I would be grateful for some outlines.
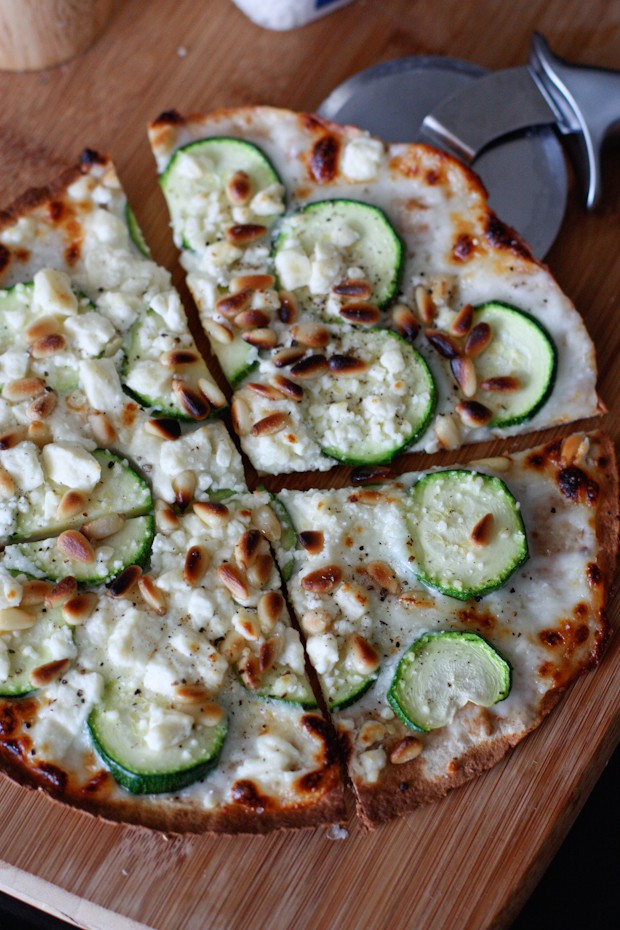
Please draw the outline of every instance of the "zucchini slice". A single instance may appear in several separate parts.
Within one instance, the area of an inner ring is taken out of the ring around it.
[[[429,367],[418,351],[399,335],[390,331],[374,328],[366,333],[352,332],[342,336],[338,351],[346,357],[353,356],[367,363],[367,370],[353,378],[337,376],[330,372],[307,384],[306,417],[325,455],[352,466],[389,462],[400,452],[422,435],[431,421],[436,405],[437,392]]]
[[[411,531],[409,547],[414,559],[411,567],[420,580],[447,595],[463,600],[482,596],[502,586],[528,556],[527,540],[518,502],[501,479],[465,469],[452,469],[423,475],[412,488],[409,514]]]
[[[29,374],[43,378],[49,386],[60,393],[68,393],[79,387],[79,375],[74,356],[63,351],[41,359],[34,359],[29,356],[29,346],[24,337],[24,333],[34,322],[47,315],[42,311],[33,311],[34,282],[24,282],[15,285],[7,290],[0,290],[0,389],[8,381],[13,380],[15,375],[6,375],[7,367],[3,358],[4,352],[15,362],[18,356],[23,356],[23,363],[27,365]],[[96,310],[95,305],[82,293],[73,289],[78,302],[78,313]],[[8,372],[13,367],[9,363]],[[61,321],[58,328],[62,329]]]
[[[191,716],[142,693],[128,691],[117,684],[109,684],[106,688],[101,704],[94,708],[88,719],[88,728],[95,749],[118,783],[133,794],[158,794],[178,791],[203,778],[217,763],[227,732],[226,722],[211,726],[201,725],[199,715]]]
[[[316,709],[317,703],[309,683],[306,678],[275,669],[273,669],[262,677],[260,687],[256,689],[248,689],[241,679],[239,679],[242,685],[252,694],[263,699],[274,700],[286,703],[299,705],[305,709]]]
[[[212,380],[205,363],[194,344],[176,346],[174,337],[168,332],[163,318],[151,309],[138,319],[128,333],[122,377],[125,388],[140,404],[161,414],[185,421],[205,420],[210,412],[210,406],[199,390],[197,384],[199,379]],[[189,393],[187,404],[182,404],[177,394],[173,390],[173,380],[175,376],[181,380]],[[172,355],[177,356],[178,362],[171,359]],[[171,364],[164,363],[167,358]]]
[[[209,337],[210,348],[217,359],[224,375],[232,388],[238,387],[259,365],[259,350],[245,341],[237,333],[230,344],[224,344]]]
[[[490,344],[474,361],[477,377],[478,388],[475,399],[493,411],[492,427],[500,428],[517,425],[533,417],[547,401],[553,389],[557,367],[557,349],[550,335],[540,322],[521,310],[495,300],[475,308],[474,324],[485,323],[490,327],[492,335]]]
[[[233,206],[225,191],[234,175],[242,171],[249,179],[249,192],[246,206],[250,215],[243,222],[263,225],[269,228],[284,210],[283,204],[275,205],[283,190],[282,183],[273,165],[258,147],[248,142],[229,137],[214,137],[190,143],[175,152],[159,180],[170,211],[177,246],[194,251],[198,251],[223,238],[225,229],[236,222],[233,216]],[[269,212],[270,199],[268,195],[272,188],[275,195],[273,213]],[[266,195],[260,207],[254,198],[260,194]]]
[[[511,668],[507,661],[483,638],[472,632],[445,631],[424,634],[406,651],[399,663],[387,695],[388,701],[399,718],[411,729],[424,732],[443,727],[451,723],[458,709],[471,702],[483,707],[489,707],[505,699],[511,690]]]
[[[122,570],[130,565],[143,565],[150,555],[155,530],[153,516],[147,515],[128,520],[119,532],[99,542],[95,549],[95,562],[85,563],[70,558],[58,550],[56,537],[28,543],[21,543],[5,547],[3,566],[11,571],[28,575],[32,577],[54,580],[73,575],[78,582],[86,584],[102,584],[117,576]]]
[[[73,658],[76,653],[71,627],[64,623],[59,610],[40,613],[34,626],[25,630],[3,633],[0,639],[0,697],[19,697],[35,690],[30,678],[32,672],[38,667],[63,658]]]
[[[348,268],[359,269],[371,288],[370,300],[380,308],[384,308],[397,297],[403,266],[403,245],[386,215],[378,208],[362,202],[346,199],[335,199],[309,203],[284,221],[275,247],[275,264],[281,285],[286,290],[300,290],[301,303],[311,303],[312,296],[329,293],[331,287],[348,278]]]
[[[128,202],[125,207],[125,218],[128,228],[131,240],[141,254],[148,259],[152,258],[151,252],[136,218],[136,217],[131,207]]]
[[[270,504],[280,523],[282,531],[277,547],[289,555],[288,560],[280,559],[280,570],[282,579],[285,583],[289,581],[293,573],[295,563],[294,552],[297,545],[297,534],[291,517],[287,509],[280,499],[275,495],[270,495],[271,499]]]
[[[340,665],[341,674],[337,684],[328,691],[326,697],[329,710],[333,712],[345,709],[357,702],[370,688],[376,680],[378,672],[376,672],[369,676],[365,676],[346,670]]]
[[[27,494],[27,507],[17,513],[13,541],[41,539],[71,528],[76,528],[88,521],[114,513],[129,517],[141,516],[153,509],[153,502],[150,488],[142,476],[135,471],[122,459],[107,450],[97,449],[91,453],[101,466],[101,479],[87,496],[83,509],[71,518],[62,519],[46,516],[47,499],[51,490],[60,498],[69,489],[50,481]]]

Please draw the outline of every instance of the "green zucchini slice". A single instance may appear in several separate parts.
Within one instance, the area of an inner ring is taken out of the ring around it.
[[[276,668],[262,676],[260,688],[249,690],[240,679],[241,683],[252,694],[263,699],[274,700],[286,703],[299,705],[305,709],[316,709],[317,703],[309,683],[306,678],[291,674]]]
[[[246,222],[271,227],[283,209],[277,208],[274,213],[263,212],[269,208],[269,200],[255,213],[255,196],[277,186],[278,193],[282,193],[281,181],[275,169],[265,154],[256,145],[234,138],[214,137],[190,143],[175,152],[160,178],[160,183],[169,207],[177,245],[192,251],[198,251],[223,238],[225,229],[235,223],[232,212],[232,205],[226,193],[227,186],[234,175],[241,171],[249,178],[250,190],[247,205],[250,215]]]
[[[333,712],[346,709],[358,701],[370,688],[376,680],[378,672],[368,676],[364,676],[346,669],[340,663],[336,670],[340,672],[338,680],[327,692],[326,697],[329,710]]]
[[[54,491],[59,498],[69,489],[50,481],[28,493],[25,506],[17,512],[13,541],[41,539],[77,527],[91,520],[114,513],[129,517],[141,516],[153,509],[153,502],[150,489],[143,477],[135,471],[122,459],[107,450],[97,449],[91,453],[101,466],[101,478],[93,490],[86,495],[86,500],[80,512],[72,517],[63,519],[46,516],[46,499],[50,491]]]
[[[469,632],[445,631],[438,633],[427,633],[414,642],[401,658],[387,695],[388,701],[396,714],[411,729],[424,732],[443,727],[451,723],[457,711],[469,702],[487,708],[505,699],[511,690],[511,668],[507,661],[485,640],[477,634]]]
[[[492,336],[490,344],[474,361],[478,387],[475,399],[493,411],[492,427],[501,428],[516,425],[532,418],[547,401],[553,389],[557,367],[557,349],[550,335],[540,322],[521,310],[495,300],[475,308],[474,325],[484,323],[490,327]]]
[[[226,722],[211,726],[201,724],[198,716],[193,717],[144,694],[129,691],[116,684],[109,684],[106,688],[101,704],[94,708],[88,719],[88,728],[95,749],[118,783],[133,794],[158,794],[178,791],[203,778],[217,763],[227,732]]]
[[[136,218],[131,206],[127,203],[125,209],[125,218],[128,228],[131,240],[141,254],[148,259],[152,258],[151,252]]]
[[[35,690],[30,678],[32,672],[38,667],[63,658],[74,658],[76,651],[71,627],[64,623],[59,610],[50,610],[44,613],[40,613],[35,624],[30,629],[3,633],[0,639],[0,697],[19,697]]]
[[[197,386],[199,379],[212,380],[205,363],[194,344],[183,346],[172,352],[179,360],[178,364],[166,365],[163,360],[170,355],[170,338],[163,318],[151,308],[135,322],[128,333],[122,377],[125,388],[140,404],[158,413],[184,421],[192,421],[206,419],[210,413],[210,408]],[[184,384],[187,400],[183,404],[173,389],[173,375],[178,376]]]
[[[245,341],[237,333],[230,344],[224,344],[214,339],[209,338],[210,348],[216,357],[224,375],[233,389],[237,387],[259,366],[259,350]]]
[[[420,580],[447,595],[463,600],[482,596],[502,586],[525,560],[528,554],[526,535],[519,505],[503,481],[498,478],[465,469],[454,469],[430,473],[421,477],[412,488],[409,521],[411,529],[410,550],[414,560],[411,567]]]
[[[368,366],[366,371],[354,378],[334,376],[330,373],[308,383],[306,390],[309,402],[305,400],[307,421],[310,425],[324,454],[352,466],[387,463],[424,433],[431,421],[436,405],[437,393],[433,377],[425,360],[405,339],[393,332],[374,328],[364,333],[352,332],[342,337],[338,352],[363,360]]]
[[[370,301],[381,309],[397,297],[403,266],[403,245],[386,215],[378,208],[362,202],[346,199],[335,199],[315,202],[303,207],[284,221],[276,243],[275,264],[282,288],[295,291],[294,281],[298,281],[302,303],[311,303],[312,294],[328,293],[330,288],[347,278],[349,268],[359,269],[371,289]],[[303,268],[307,270],[308,281],[304,280]],[[294,273],[291,277],[291,261],[294,266]]]
[[[98,542],[95,548],[95,562],[83,563],[64,555],[57,547],[57,537],[49,538],[35,542],[14,544],[6,547],[3,564],[8,570],[37,578],[55,580],[72,575],[78,582],[86,584],[101,584],[110,580],[130,565],[142,565],[149,559],[154,535],[154,520],[151,514],[128,520],[119,532]]]

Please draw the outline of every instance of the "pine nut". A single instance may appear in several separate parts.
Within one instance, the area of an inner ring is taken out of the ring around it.
[[[236,600],[246,600],[249,596],[249,589],[244,577],[237,567],[228,562],[224,562],[217,568],[217,573],[222,583]]]
[[[464,356],[451,359],[450,366],[452,373],[459,387],[466,398],[470,398],[475,395],[477,388],[477,380],[475,368],[471,358]]]
[[[204,378],[199,378],[197,384],[201,393],[211,405],[214,408],[219,408],[225,406],[227,402],[226,396],[215,383]]]
[[[289,367],[302,359],[305,354],[305,349],[301,347],[292,347],[294,346],[281,349],[273,355],[272,360],[273,364],[278,368]]]
[[[276,412],[265,417],[252,425],[250,433],[254,436],[272,435],[283,430],[291,426],[291,421],[288,414],[281,412]]]
[[[278,337],[275,331],[268,327],[258,327],[258,328],[241,333],[242,339],[249,344],[261,349],[270,349],[275,347],[278,342]]]
[[[474,326],[467,337],[464,348],[465,354],[472,358],[477,357],[484,352],[491,342],[492,336],[492,331],[490,326],[485,322],[480,322]]]
[[[28,629],[34,626],[36,622],[36,616],[35,614],[20,607],[7,607],[0,610],[0,632],[13,632]]]
[[[237,206],[241,206],[247,204],[251,198],[253,188],[251,178],[245,171],[236,170],[226,184],[226,195],[231,204]]]
[[[68,490],[63,495],[57,507],[56,515],[59,520],[64,520],[69,519],[86,510],[88,498],[83,492],[76,490]]]
[[[40,359],[50,357],[62,351],[66,346],[66,339],[59,333],[52,333],[38,339],[31,344],[30,348],[30,352],[33,358]]]
[[[374,646],[367,640],[359,634],[354,634],[348,639],[346,651],[348,660],[354,669],[359,673],[365,675],[374,672],[378,667],[380,662],[380,658]]]
[[[367,281],[360,279],[345,279],[331,288],[332,293],[342,297],[360,300],[368,300],[372,292],[371,288]]]
[[[203,396],[180,379],[173,378],[172,383],[172,388],[175,395],[181,406],[187,414],[194,419],[198,420],[202,420],[207,418],[210,412],[210,405]]]
[[[10,382],[5,385],[2,391],[3,397],[10,402],[17,403],[27,400],[31,400],[43,394],[45,390],[45,382],[41,379],[32,377],[19,379]]]
[[[312,555],[320,554],[324,547],[324,534],[320,531],[303,531],[298,534],[298,539],[301,546]]]
[[[158,587],[151,575],[143,574],[138,580],[138,587],[143,598],[147,605],[152,608],[157,615],[162,616],[166,613],[167,607],[167,595],[162,589]]]
[[[231,294],[235,294],[242,290],[248,289],[252,291],[257,290],[266,290],[272,288],[275,283],[275,277],[270,274],[258,274],[239,275],[232,278],[230,282],[229,287]]]
[[[324,348],[330,340],[330,334],[328,329],[322,324],[313,322],[302,322],[291,327],[291,334],[294,340],[303,345],[313,348]]]
[[[92,434],[99,447],[107,448],[115,442],[117,437],[117,433],[115,428],[109,418],[105,413],[97,411],[91,411],[88,415],[88,420]]]
[[[71,663],[69,659],[65,658],[51,662],[34,669],[30,675],[30,681],[35,688],[40,688],[50,684],[61,677],[69,668]]]
[[[199,361],[199,357],[196,352],[186,349],[178,349],[167,353],[162,357],[161,361],[164,366],[171,369],[175,369],[189,365],[194,365]]]
[[[205,547],[198,545],[194,545],[189,548],[186,554],[183,571],[183,577],[185,582],[191,586],[197,586],[202,580],[210,564],[211,558]]]
[[[340,309],[339,314],[344,320],[355,325],[368,326],[374,326],[378,324],[381,318],[381,313],[377,306],[363,302],[355,303],[351,302]]]
[[[183,704],[190,705],[199,705],[209,701],[210,695],[205,687],[198,685],[181,685],[175,689],[175,699]]]
[[[475,401],[470,400],[457,403],[455,410],[465,424],[472,427],[481,427],[487,425],[493,419],[493,414],[491,410],[484,405]]]
[[[434,432],[441,447],[446,450],[458,448],[460,444],[460,434],[458,424],[452,416],[448,415],[440,415],[436,417],[434,425]]]
[[[172,487],[175,493],[175,502],[184,510],[193,499],[197,485],[197,480],[195,472],[191,470],[185,470],[177,475],[172,481]]]
[[[271,319],[269,314],[260,309],[246,309],[239,313],[234,319],[235,326],[244,331],[248,330],[268,327]]]
[[[215,302],[215,311],[228,319],[234,319],[243,311],[249,307],[253,296],[253,292],[250,288],[246,288],[221,298]]]
[[[28,425],[27,432],[27,439],[31,441],[41,448],[52,440],[52,434],[49,425],[43,422],[44,421],[35,420]]]
[[[422,285],[418,285],[415,289],[415,299],[418,312],[422,321],[426,324],[432,323],[436,315],[436,308],[432,297],[427,288]]]
[[[262,595],[258,602],[257,608],[258,618],[264,631],[268,633],[273,629],[283,613],[285,605],[284,599],[281,593],[277,591],[271,591]]]
[[[73,626],[81,625],[90,617],[96,607],[98,598],[96,594],[92,592],[84,592],[70,599],[63,605],[62,610],[63,617],[66,623]]]
[[[222,655],[230,665],[235,664],[239,659],[245,644],[242,636],[235,630],[229,630],[220,646],[220,651]]]
[[[216,342],[223,344],[228,344],[232,343],[234,336],[232,330],[224,324],[213,320],[208,319],[203,321],[203,326],[208,336]]]
[[[420,329],[420,324],[409,307],[404,304],[396,304],[392,310],[393,320],[399,334],[403,336],[410,341],[414,341],[418,336]]]
[[[307,591],[311,593],[322,594],[327,594],[334,590],[342,580],[342,569],[336,565],[328,565],[311,572],[302,578],[301,583],[302,587]]]
[[[142,574],[142,570],[139,566],[134,564],[126,567],[108,586],[108,592],[111,597],[115,598],[121,598],[130,593],[138,582]]]
[[[366,566],[365,570],[369,577],[381,588],[395,595],[400,593],[401,589],[400,582],[394,570],[385,561],[373,561]]]
[[[259,224],[234,224],[225,230],[226,240],[232,244],[238,246],[244,246],[252,244],[265,236],[268,231],[266,226]]]
[[[11,476],[4,467],[0,465],[0,498],[9,499],[15,495],[16,491],[16,485]]]
[[[170,534],[180,527],[180,520],[168,504],[165,501],[157,499],[155,503],[155,518],[158,531],[166,535]]]
[[[233,401],[231,407],[231,414],[233,427],[238,436],[243,436],[249,434],[252,427],[251,414],[250,409],[246,401],[241,397],[237,396]]]
[[[474,316],[474,307],[470,304],[465,304],[457,314],[450,326],[450,330],[452,334],[458,337],[466,336],[472,328]]]
[[[72,576],[66,576],[52,585],[45,598],[45,606],[52,609],[61,606],[77,594],[77,580]]]
[[[27,343],[31,345],[39,340],[58,333],[61,325],[57,317],[53,316],[45,316],[36,321],[24,331],[24,338]]]
[[[234,548],[235,558],[239,566],[243,569],[248,569],[256,560],[263,545],[266,545],[262,533],[256,529],[251,529],[244,532]]]
[[[179,421],[170,417],[164,417],[162,418],[155,418],[147,420],[144,424],[144,430],[149,434],[167,441],[175,441],[181,437],[181,427]]]
[[[57,539],[56,546],[61,553],[68,558],[81,564],[91,564],[95,562],[95,552],[89,540],[80,532],[76,530],[65,530]]]
[[[307,635],[312,635],[321,634],[330,629],[333,619],[327,611],[318,609],[308,611],[302,615],[300,623],[302,628]]]
[[[487,513],[476,523],[471,532],[470,539],[473,544],[479,547],[486,547],[490,542],[492,537],[494,525],[494,518],[492,513]]]
[[[427,329],[424,334],[428,341],[441,357],[448,359],[453,359],[458,357],[459,353],[459,349],[452,337],[440,330],[434,329]]]
[[[45,603],[46,599],[52,588],[51,583],[43,580],[32,579],[23,583],[22,588],[22,596],[20,604],[21,607],[38,606]]]
[[[53,412],[57,404],[57,397],[55,393],[50,390],[35,398],[29,405],[26,412],[28,419],[33,420],[40,420],[47,419]]]
[[[299,403],[303,398],[303,388],[289,379],[282,375],[275,375],[272,379],[272,385],[279,394],[291,399]]]
[[[262,505],[254,511],[253,518],[253,522],[256,527],[270,542],[275,543],[280,539],[282,530],[281,525],[276,515],[271,507],[267,505]]]
[[[396,745],[390,753],[389,758],[391,763],[397,765],[403,764],[412,761],[422,753],[423,749],[423,743],[417,737],[411,736],[407,736]]]
[[[270,580],[272,573],[274,564],[272,556],[268,553],[259,553],[259,554],[247,571],[248,579],[253,586],[262,589]]]
[[[282,323],[289,325],[296,322],[299,314],[297,301],[294,294],[282,290],[279,294],[280,305],[277,312],[279,318]]]
[[[194,512],[205,525],[213,528],[225,525],[229,520],[231,515],[228,507],[223,502],[208,501],[206,502],[194,502],[192,506]]]

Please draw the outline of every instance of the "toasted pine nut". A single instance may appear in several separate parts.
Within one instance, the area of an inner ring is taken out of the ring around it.
[[[173,378],[172,383],[173,392],[182,407],[187,414],[194,419],[199,420],[206,419],[210,412],[210,406],[208,402],[201,393],[192,388],[181,379]]]
[[[232,343],[234,336],[232,330],[224,324],[213,320],[207,319],[203,321],[203,326],[208,336],[216,342],[223,344],[228,344]]]
[[[68,658],[53,661],[34,669],[30,675],[30,681],[35,688],[44,687],[61,677],[69,668],[71,663]]]
[[[457,403],[455,410],[465,424],[474,427],[481,427],[486,425],[493,419],[493,414],[491,410],[484,405],[476,401],[468,400]]]
[[[275,389],[279,394],[291,399],[299,403],[303,398],[303,389],[300,385],[295,383],[282,375],[275,375],[272,379],[271,383]]]
[[[561,465],[565,468],[571,465],[575,462],[579,450],[582,443],[582,435],[574,434],[563,440],[561,448]]]
[[[55,393],[50,390],[37,397],[30,403],[26,412],[27,417],[31,420],[38,420],[47,419],[53,412],[57,404],[57,397]]]
[[[105,539],[119,532],[125,524],[125,517],[120,514],[112,513],[92,520],[82,526],[81,531],[89,540],[98,540]]]
[[[462,392],[467,399],[473,397],[477,389],[477,380],[475,368],[471,358],[464,356],[458,356],[450,360],[450,367],[453,375]]]
[[[248,578],[252,585],[261,589],[270,581],[274,563],[271,555],[265,552],[259,554],[247,571]]]
[[[157,615],[162,616],[166,613],[167,605],[167,596],[165,591],[158,587],[151,575],[143,574],[138,580],[138,587],[143,598],[147,605],[153,609]]]
[[[283,613],[285,604],[284,599],[281,593],[277,591],[271,591],[262,595],[258,602],[257,608],[258,618],[264,631],[269,633],[273,629]]]
[[[426,329],[424,335],[428,341],[441,357],[448,359],[453,359],[458,357],[459,353],[459,348],[451,336],[441,330],[435,329]]]
[[[432,297],[427,288],[422,285],[418,285],[415,290],[415,298],[416,304],[420,317],[425,324],[432,323],[436,315],[436,308]]]
[[[328,363],[330,374],[340,377],[354,377],[359,375],[368,370],[369,366],[367,362],[354,356],[335,354],[329,358]]]
[[[252,425],[250,408],[246,402],[242,397],[236,396],[231,404],[231,414],[233,427],[238,436],[243,436],[251,432]]]
[[[273,387],[271,385],[254,382],[250,382],[244,386],[245,390],[264,398],[271,400],[277,401],[282,399],[282,394]]]
[[[359,634],[353,634],[349,639],[347,643],[347,657],[353,668],[361,674],[369,674],[375,671],[378,667],[380,662],[380,658],[374,646],[367,640]]]
[[[261,636],[261,631],[259,626],[257,614],[253,611],[246,610],[242,609],[233,616],[232,621],[233,627],[243,636],[245,640],[255,642],[259,640]]]
[[[282,530],[281,525],[277,517],[272,508],[268,505],[262,505],[253,512],[253,522],[256,527],[270,542],[275,543],[280,539]]]
[[[227,241],[236,246],[244,246],[249,245],[259,240],[265,236],[268,231],[267,227],[261,224],[235,224],[225,229],[225,234]]]
[[[63,350],[66,346],[65,338],[59,333],[52,333],[38,339],[31,344],[30,348],[30,352],[33,358],[40,359],[52,356]]]
[[[27,433],[27,439],[31,441],[41,448],[52,440],[52,434],[49,425],[42,421],[36,420],[28,424]]]
[[[271,320],[270,315],[262,309],[246,309],[235,316],[234,321],[235,325],[240,329],[245,331],[248,330],[268,327]]]
[[[422,753],[423,749],[423,744],[420,739],[414,736],[407,736],[398,743],[391,751],[389,757],[391,763],[395,765],[403,764],[412,761]]]
[[[512,393],[521,389],[522,385],[520,379],[514,376],[497,376],[488,378],[482,381],[480,385],[481,390],[486,392],[507,393]]]
[[[187,551],[184,563],[183,574],[184,581],[191,586],[195,586],[200,584],[209,566],[211,559],[210,555],[204,546],[197,545],[193,545]]]
[[[303,358],[291,366],[290,371],[291,376],[300,380],[318,377],[328,371],[328,362],[325,356],[317,354]]]
[[[192,506],[194,512],[205,525],[212,527],[219,527],[224,525],[230,520],[230,509],[222,502],[209,501],[205,502],[195,501]]]
[[[352,302],[347,304],[339,310],[339,315],[348,322],[355,325],[368,326],[373,326],[380,322],[381,316],[380,310],[372,304],[361,302]]]
[[[20,604],[21,607],[33,606],[37,606],[45,603],[47,597],[52,588],[51,583],[43,580],[32,579],[23,583],[22,588],[22,596]]]
[[[374,582],[389,593],[395,595],[400,593],[401,589],[400,581],[391,566],[383,561],[372,561],[365,567],[365,571]]]
[[[457,448],[460,444],[460,434],[458,424],[454,418],[448,414],[437,416],[434,425],[434,432],[441,447],[448,450]]]
[[[233,319],[249,307],[253,296],[253,292],[249,287],[231,294],[229,294],[217,300],[215,304],[215,311],[228,319]]]
[[[278,342],[278,337],[275,331],[268,327],[260,327],[247,331],[241,334],[243,340],[248,343],[260,349],[270,349],[275,347]]]
[[[503,456],[496,457],[490,457],[477,460],[471,463],[472,466],[489,468],[495,471],[504,472],[508,471],[512,465],[510,458]]]
[[[216,726],[220,724],[224,717],[224,710],[217,704],[213,702],[209,702],[201,706],[199,715],[202,723],[206,726]]]
[[[75,578],[71,576],[66,576],[52,585],[45,598],[45,605],[49,608],[55,608],[61,606],[77,594],[77,582]]]
[[[474,307],[470,304],[465,304],[457,314],[450,326],[450,330],[452,334],[458,337],[466,336],[472,328],[474,316]]]
[[[420,330],[420,325],[413,312],[407,305],[401,303],[395,305],[392,312],[394,323],[399,333],[407,339],[411,341],[416,339]]]
[[[220,648],[221,653],[230,665],[235,664],[240,657],[245,644],[243,637],[235,630],[229,630],[224,638]]]
[[[252,425],[250,433],[254,436],[258,436],[271,435],[291,426],[291,421],[288,414],[281,412],[276,412],[265,417]]]
[[[322,594],[327,594],[334,590],[342,580],[342,569],[336,565],[327,565],[313,571],[303,577],[301,581],[302,588],[311,593]]]
[[[255,561],[261,549],[265,544],[263,535],[258,529],[249,529],[244,532],[235,547],[235,558],[239,566],[243,569],[249,568]]]
[[[177,369],[189,365],[194,365],[199,361],[199,357],[197,353],[191,350],[185,349],[177,349],[165,354],[161,359],[161,363],[166,367],[172,369]]]
[[[298,305],[295,296],[290,292],[282,291],[279,295],[280,305],[277,312],[281,322],[288,325],[295,323],[298,318]]]
[[[75,596],[67,601],[62,608],[63,619],[70,625],[75,626],[80,625],[86,621],[92,614],[96,606],[98,598],[94,592],[85,592]]]
[[[9,499],[16,493],[16,486],[14,480],[4,467],[0,465],[0,498]]]
[[[4,451],[13,448],[26,439],[27,433],[25,428],[20,426],[7,431],[0,435],[0,451]]]
[[[172,487],[175,493],[175,501],[183,510],[187,507],[193,498],[197,487],[197,480],[195,472],[191,470],[185,470],[177,475],[172,481]]]
[[[282,348],[272,356],[272,363],[278,368],[289,367],[302,359],[305,353],[305,349],[302,347],[291,346],[291,347]]]
[[[17,403],[27,400],[31,400],[43,394],[45,390],[45,383],[42,379],[33,377],[28,377],[11,381],[5,385],[2,391],[2,396],[10,402]]]
[[[11,632],[28,629],[35,625],[36,621],[36,615],[20,606],[21,607],[7,607],[0,610],[0,632]]]
[[[159,417],[147,420],[144,424],[144,430],[149,434],[167,441],[175,441],[181,437],[181,427],[179,421],[170,417]]]
[[[142,570],[139,566],[134,564],[126,567],[108,586],[108,592],[111,597],[116,598],[120,598],[125,596],[131,592],[139,580],[142,574]]]
[[[58,333],[61,325],[57,317],[53,316],[46,316],[40,318],[24,331],[24,340],[30,345],[48,336]]]
[[[303,531],[298,534],[298,539],[301,546],[312,555],[320,554],[324,547],[324,534],[320,531]]]
[[[243,205],[248,203],[252,195],[253,188],[251,178],[245,171],[237,170],[230,178],[226,185],[226,195],[231,204],[238,206]]]
[[[57,539],[56,546],[61,553],[68,558],[81,564],[92,564],[95,560],[95,552],[89,540],[80,532],[76,530],[65,530]]]
[[[465,354],[471,358],[475,358],[484,352],[490,343],[492,338],[492,331],[490,326],[485,322],[480,322],[475,325],[467,337],[464,348]]]
[[[487,513],[476,523],[471,532],[470,537],[471,542],[475,545],[481,547],[487,546],[490,542],[492,536],[494,525],[494,518],[492,513]]]
[[[215,383],[204,378],[199,378],[197,384],[201,393],[211,405],[213,408],[217,408],[225,406],[227,402],[226,397],[219,387]]]
[[[245,578],[237,567],[228,562],[224,562],[217,568],[217,573],[222,583],[229,591],[235,600],[246,600],[249,596],[249,589]]]
[[[304,322],[295,324],[291,328],[291,336],[300,344],[313,348],[324,348],[330,340],[330,334],[328,329],[322,324],[314,322]]]
[[[231,294],[235,294],[242,290],[248,289],[252,291],[257,290],[266,290],[272,288],[275,282],[275,277],[270,274],[259,274],[250,274],[233,277],[230,282],[229,287]]]
[[[70,489],[64,493],[57,507],[56,515],[59,520],[65,520],[73,517],[80,513],[84,513],[87,506],[87,495],[81,491]]]
[[[332,292],[339,296],[352,299],[362,300],[368,300],[373,292],[368,282],[362,279],[345,279],[331,287]]]
[[[155,503],[155,516],[157,529],[165,535],[173,532],[180,527],[180,522],[178,518],[167,502],[158,499]]]
[[[210,695],[206,688],[200,685],[181,685],[176,688],[175,693],[175,699],[183,704],[192,705],[199,705],[209,701]]]

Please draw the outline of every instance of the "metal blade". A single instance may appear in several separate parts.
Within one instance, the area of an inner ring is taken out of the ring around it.
[[[443,101],[426,116],[422,124],[422,138],[432,143],[450,149],[463,160],[469,163],[490,143],[513,132],[534,126],[555,124],[558,117],[542,94],[527,67],[517,67],[493,73],[481,78]]]

